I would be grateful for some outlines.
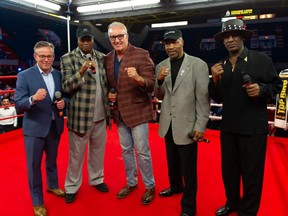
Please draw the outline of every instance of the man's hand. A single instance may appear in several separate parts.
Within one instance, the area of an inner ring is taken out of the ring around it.
[[[58,101],[57,100],[53,103],[55,103],[57,107],[57,109],[61,110],[64,109],[65,105],[65,101],[62,99]]]
[[[160,71],[157,78],[159,80],[164,80],[167,75],[170,74],[171,71],[172,70],[164,66],[160,69]]]
[[[42,100],[46,97],[47,93],[47,91],[45,89],[41,88],[39,89],[38,89],[36,93],[32,96],[33,100],[33,102],[37,102]]]
[[[128,77],[132,79],[138,83],[139,85],[144,86],[145,86],[145,82],[144,78],[140,76],[137,72],[136,68],[134,67],[127,67],[129,68],[125,68],[125,70],[127,73]]]
[[[217,84],[218,82],[221,78],[221,76],[224,72],[224,70],[222,66],[222,63],[217,63],[211,67],[211,71],[213,79],[214,84]]]
[[[255,97],[259,96],[260,92],[260,88],[258,84],[257,83],[253,83],[248,85],[243,85],[244,88],[246,88],[246,91],[249,97]]]

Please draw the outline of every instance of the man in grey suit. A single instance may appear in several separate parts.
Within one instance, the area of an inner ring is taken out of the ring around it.
[[[61,73],[51,67],[54,60],[54,45],[45,41],[40,41],[35,44],[34,49],[34,58],[37,64],[26,70],[18,74],[16,85],[15,98],[15,106],[19,114],[24,112],[23,125],[23,130],[25,147],[28,173],[28,179],[31,197],[34,208],[34,215],[39,216],[44,216],[47,214],[44,205],[42,187],[42,179],[41,166],[42,156],[45,151],[46,156],[45,167],[46,165],[47,186],[46,190],[54,195],[63,197],[65,194],[63,190],[58,188],[58,175],[56,162],[60,137],[63,130],[63,117],[61,113],[65,105],[64,99],[56,100],[56,93],[61,96],[62,92],[61,83]]]
[[[209,118],[210,109],[208,91],[209,76],[207,64],[200,59],[186,54],[183,50],[184,43],[181,30],[172,28],[165,31],[163,42],[166,52],[169,57],[156,66],[156,84],[155,93],[157,98],[162,100],[159,124],[159,135],[165,138],[166,150],[170,187],[160,192],[159,196],[166,197],[179,193],[183,193],[181,201],[181,207],[182,209],[181,216],[192,216],[196,215],[197,172],[197,144],[203,137],[207,122]],[[194,136],[188,136],[189,133]]]
[[[94,35],[91,26],[79,26],[76,32],[78,47],[70,52],[61,57],[61,72],[63,76],[62,85],[64,91],[70,95],[70,100],[68,112],[68,118],[67,122],[69,142],[69,161],[65,184],[66,195],[65,198],[66,203],[71,203],[75,200],[77,191],[78,191],[82,182],[82,170],[87,143],[88,145],[88,162],[89,184],[93,186],[100,192],[108,192],[108,188],[104,182],[104,157],[106,142],[106,120],[110,115],[107,88],[107,83],[106,72],[104,68],[104,54],[93,49],[94,41]]]

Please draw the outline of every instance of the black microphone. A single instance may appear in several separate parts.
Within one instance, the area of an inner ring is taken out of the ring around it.
[[[94,73],[95,75],[96,71],[96,70],[94,66],[92,65],[90,65],[90,68],[93,74]],[[91,54],[87,54],[86,57],[87,58],[91,61],[92,61],[92,57]]]
[[[109,101],[109,102],[110,109],[114,109],[117,108],[117,102],[115,101],[116,102]],[[110,91],[111,94],[115,94],[116,93],[116,89],[115,88],[111,88]]]
[[[55,94],[55,98],[58,102],[59,101],[62,99],[62,95],[60,91],[56,91]],[[63,109],[59,110],[59,116],[61,116],[62,118],[63,114],[63,110],[61,110]]]
[[[203,139],[199,139],[198,142],[201,142],[210,143],[210,140],[209,140],[205,138],[201,138]],[[188,135],[189,138],[193,140],[194,137],[193,132],[189,132]]]
[[[243,77],[243,82],[245,87],[250,85],[251,83],[251,77],[247,74],[246,73]]]

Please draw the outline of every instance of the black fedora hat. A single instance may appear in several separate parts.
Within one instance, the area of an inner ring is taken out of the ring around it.
[[[237,33],[243,37],[244,39],[248,39],[252,37],[253,33],[253,31],[246,30],[246,27],[243,21],[239,19],[230,19],[232,20],[225,21],[222,25],[222,31],[214,35],[213,38],[218,42],[222,42],[224,38],[224,36],[230,33]]]

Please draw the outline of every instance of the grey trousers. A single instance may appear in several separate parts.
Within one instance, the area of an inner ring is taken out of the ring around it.
[[[88,143],[88,156],[87,160],[89,179],[89,185],[95,185],[103,183],[104,177],[104,158],[106,143],[107,132],[106,129],[106,119],[99,121],[92,124],[91,130],[84,134],[77,133],[71,130],[68,131],[69,145],[69,161],[68,168],[66,176],[65,185],[65,189],[66,193],[77,193],[81,185],[82,181],[82,171],[86,149]]]

